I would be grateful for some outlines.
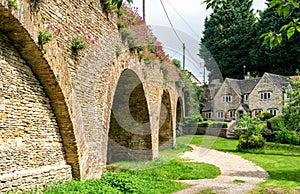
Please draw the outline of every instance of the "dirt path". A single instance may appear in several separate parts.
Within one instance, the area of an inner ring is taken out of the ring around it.
[[[265,181],[268,177],[268,173],[262,168],[257,166],[251,162],[242,158],[242,157],[232,154],[204,148],[198,147],[200,146],[190,145],[193,147],[193,151],[184,153],[181,157],[188,159],[195,162],[203,162],[207,163],[212,164],[220,168],[221,172],[221,175],[214,179],[191,180],[187,180],[179,181],[186,183],[195,185],[191,187],[177,192],[174,194],[196,194],[203,190],[210,188],[215,192],[219,194],[239,194],[246,193],[254,188],[256,184]],[[236,180],[244,181],[244,183],[238,183],[233,181]]]

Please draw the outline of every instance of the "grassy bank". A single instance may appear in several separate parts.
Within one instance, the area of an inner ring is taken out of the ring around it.
[[[85,182],[73,180],[71,181],[51,186],[46,189],[44,193],[56,194],[59,193],[106,193],[112,194],[117,193],[158,194],[163,194],[172,193],[190,186],[173,181],[177,180],[200,179],[205,178],[214,178],[220,174],[220,170],[216,167],[212,165],[203,163],[191,163],[178,158],[178,154],[192,149],[184,144],[190,141],[190,137],[186,137],[185,139],[177,143],[175,148],[163,151],[159,153],[159,157],[152,161],[138,162],[121,162],[112,164],[108,166],[109,172],[104,173],[103,177],[100,179],[89,180]]]
[[[238,152],[236,149],[238,142],[237,140],[231,140],[209,136],[194,136],[190,143],[207,147],[222,151],[229,152],[239,155],[246,159],[251,161],[265,169],[270,175],[269,179],[258,185],[264,187],[274,187],[293,188],[300,189],[300,146],[285,145],[281,144],[271,143],[267,143],[264,149],[251,150],[247,150],[244,152]],[[181,141],[185,142],[186,140],[192,138],[188,136],[185,136],[178,139],[179,143]]]

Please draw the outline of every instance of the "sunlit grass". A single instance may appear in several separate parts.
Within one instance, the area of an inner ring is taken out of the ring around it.
[[[109,165],[108,168],[112,171],[119,171],[117,172],[106,172],[101,179],[89,180],[85,182],[74,180],[49,187],[45,191],[45,193],[88,193],[127,193],[148,194],[159,193],[168,194],[189,187],[189,185],[173,181],[176,180],[186,180],[193,179],[214,178],[220,174],[220,170],[213,165],[202,163],[197,163],[189,162],[179,158],[179,154],[193,149],[186,145],[188,145],[192,138],[193,137],[185,137],[179,140],[174,148],[162,151],[159,153],[159,157],[152,161],[136,162],[131,161],[114,163]]]
[[[264,182],[259,184],[259,186],[267,187],[271,186],[273,187],[296,188],[300,188],[300,146],[287,145],[272,143],[266,143],[266,147],[262,149],[250,150],[246,150],[243,152],[239,152],[235,149],[238,143],[238,140],[232,140],[228,139],[209,136],[194,136],[191,142],[193,144],[206,147],[211,144],[211,148],[221,151],[230,152],[241,156],[246,159],[251,161],[263,168],[271,175],[268,180]],[[182,138],[188,138],[187,136]]]

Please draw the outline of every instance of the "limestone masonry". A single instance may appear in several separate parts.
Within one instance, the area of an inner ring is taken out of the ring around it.
[[[123,43],[117,27],[117,15],[104,12],[100,1],[58,0],[43,0],[35,7],[34,1],[24,0],[18,1],[18,8],[11,7],[7,0],[0,0],[0,159],[0,193],[9,190],[25,190],[36,187],[42,189],[47,183],[76,178],[85,179],[101,177],[107,163],[122,160],[142,160],[155,158],[158,154],[159,150],[172,147],[175,143],[176,135],[175,129],[176,123],[185,112],[183,92],[176,88],[174,83],[165,83],[162,72],[159,65],[149,66],[139,59],[137,51],[129,51],[127,45]],[[75,53],[72,49],[72,40],[87,31],[96,39],[96,44]],[[38,36],[40,31],[44,29],[46,22],[51,24],[53,30],[59,30],[60,34],[48,43],[42,46],[38,44]]]

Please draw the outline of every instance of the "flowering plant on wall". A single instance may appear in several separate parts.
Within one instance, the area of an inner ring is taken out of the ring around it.
[[[170,59],[170,57],[164,52],[162,44],[160,43],[154,35],[151,30],[146,24],[142,17],[138,13],[137,8],[130,8],[123,5],[122,9],[118,10],[119,19],[117,24],[121,35],[122,40],[127,43],[131,51],[137,50],[140,58],[144,60],[146,64],[160,64],[160,68],[162,71],[166,82],[172,81],[173,82],[180,79],[180,70],[174,66]]]
[[[53,38],[61,33],[61,28],[55,28],[55,26],[48,21],[46,20],[44,23],[44,29],[39,31],[38,41],[40,45],[42,45],[46,44],[53,39]]]
[[[72,49],[75,51],[89,47],[90,44],[95,44],[95,39],[93,35],[93,34],[86,29],[82,29],[82,36],[81,34],[73,39],[72,44]]]

